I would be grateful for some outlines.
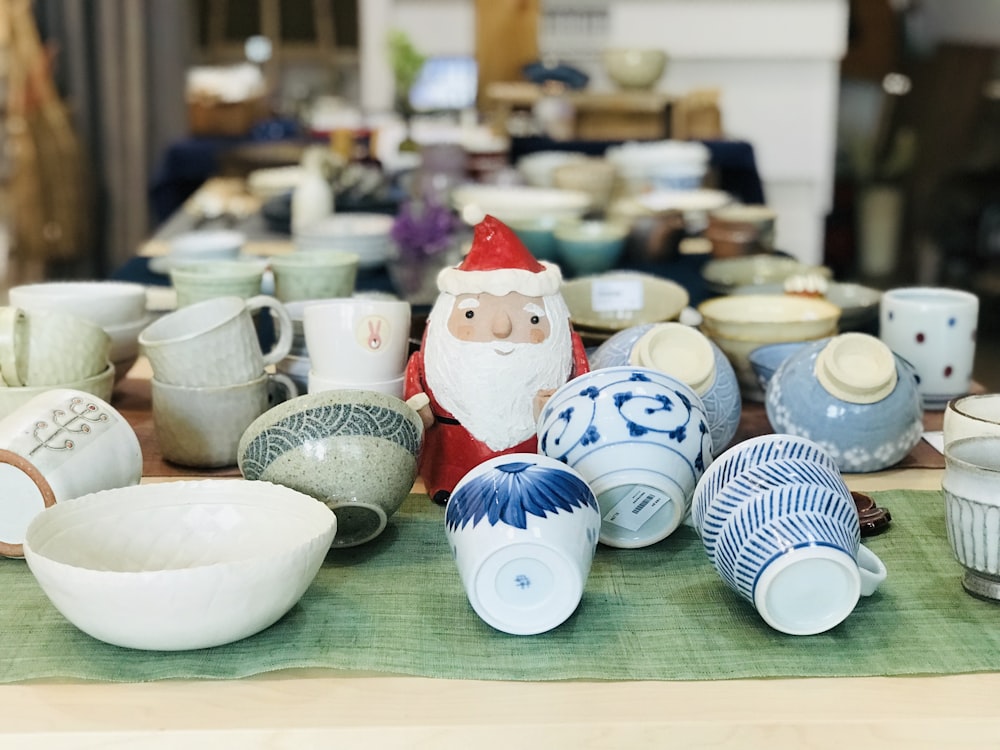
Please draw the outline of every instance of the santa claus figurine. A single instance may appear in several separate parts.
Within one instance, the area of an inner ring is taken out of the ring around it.
[[[536,418],[543,404],[560,385],[589,369],[583,344],[571,327],[568,309],[560,293],[561,273],[557,265],[536,260],[510,228],[489,214],[475,228],[472,247],[460,265],[442,270],[438,277],[439,296],[431,310],[420,350],[411,355],[407,366],[404,395],[421,416],[426,427],[419,471],[429,494],[436,503],[444,504],[460,478],[478,464],[498,454],[536,451]]]

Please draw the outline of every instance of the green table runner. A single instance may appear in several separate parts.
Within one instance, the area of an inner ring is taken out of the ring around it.
[[[890,573],[879,592],[861,602],[845,623],[822,635],[795,638],[772,631],[748,604],[724,586],[707,559],[696,534],[687,526],[654,547],[626,551],[599,546],[581,605],[572,617],[555,630],[536,636],[514,636],[495,631],[480,620],[468,604],[444,536],[443,511],[421,495],[411,496],[380,539],[356,549],[332,551],[306,596],[283,619],[262,633],[227,646],[188,652],[143,652],[111,646],[86,636],[62,618],[44,596],[23,560],[0,560],[0,683],[55,676],[110,681],[142,681],[169,678],[237,678],[282,668],[319,667],[452,678],[546,680],[577,678],[690,680],[790,676],[851,676],[1000,671],[1000,605],[971,598],[961,587],[961,568],[953,559],[945,534],[943,501],[938,491],[891,491],[872,494],[894,514],[890,531],[865,543],[885,561]]]

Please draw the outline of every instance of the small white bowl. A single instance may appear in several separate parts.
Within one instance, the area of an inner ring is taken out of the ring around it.
[[[648,274],[629,271],[614,271],[566,281],[562,287],[562,294],[569,309],[573,325],[584,329],[600,331],[619,331],[639,324],[661,322],[676,319],[689,302],[689,295],[685,288],[668,279]]]
[[[396,378],[380,381],[350,382],[324,376],[311,369],[308,372],[308,393],[315,393],[324,391],[343,390],[359,390],[374,391],[402,399],[405,375],[401,375]]]
[[[591,207],[591,198],[587,193],[580,191],[516,185],[491,185],[470,183],[454,188],[451,197],[453,205],[467,223],[475,225],[488,213],[503,222],[525,220],[541,216],[548,216],[562,219],[579,218]]]
[[[336,517],[324,504],[298,491],[265,482],[238,480],[200,480],[137,485],[89,494],[53,505],[37,515],[28,526],[24,546],[26,563],[53,604],[72,624],[97,639],[128,648],[170,651],[213,647],[248,637],[273,624],[297,603],[318,572],[336,532]]]
[[[40,310],[55,310],[71,313],[104,327],[119,325],[142,318],[146,315],[147,294],[146,287],[141,284],[130,282],[102,281],[54,281],[14,286],[9,291],[9,304],[30,312]]]

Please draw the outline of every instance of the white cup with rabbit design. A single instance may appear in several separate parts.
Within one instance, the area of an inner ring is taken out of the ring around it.
[[[319,376],[339,381],[356,383],[388,381],[399,377],[405,369],[409,343],[411,307],[406,301],[360,298],[336,298],[307,305],[303,311],[303,328],[312,368]]]

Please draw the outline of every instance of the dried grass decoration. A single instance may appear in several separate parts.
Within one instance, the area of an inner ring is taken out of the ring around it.
[[[21,257],[41,261],[64,261],[74,259],[88,244],[91,230],[85,185],[84,154],[68,114],[52,80],[50,55],[41,42],[29,0],[0,0],[0,38],[0,44],[8,50],[7,144],[10,167],[11,222],[15,250]]]

